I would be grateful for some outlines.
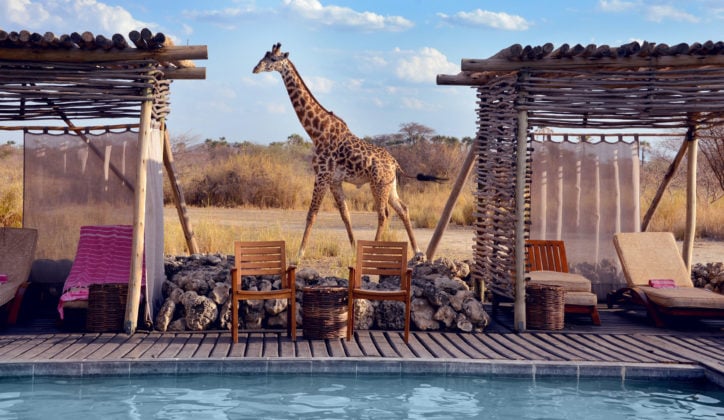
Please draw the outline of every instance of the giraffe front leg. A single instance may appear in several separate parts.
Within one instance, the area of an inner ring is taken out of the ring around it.
[[[341,183],[336,183],[331,185],[331,191],[343,222],[347,231],[349,242],[350,240],[350,244],[354,249],[355,243],[354,236],[351,225],[350,216],[347,204],[346,204],[344,192]]]
[[[312,199],[309,208],[306,219],[306,224],[302,239],[298,253],[297,262],[301,261],[304,255],[305,249],[314,223],[329,184],[328,178],[322,178],[318,177],[315,181]]]

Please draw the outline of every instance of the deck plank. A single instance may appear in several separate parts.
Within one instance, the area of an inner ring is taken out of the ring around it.
[[[422,346],[431,354],[432,358],[448,358],[453,357],[452,354],[442,347],[438,342],[431,338],[432,333],[426,332],[416,332],[410,334],[411,338],[414,335],[419,341]]]
[[[150,338],[147,333],[137,333],[128,337],[124,342],[117,346],[117,347],[107,354],[105,358],[112,359],[118,359],[123,358],[132,351],[137,346]]]
[[[38,345],[32,346],[26,351],[16,356],[16,359],[23,360],[40,359],[49,358],[49,356],[43,353],[49,353],[50,355],[59,353],[74,342],[78,340],[81,336],[80,334],[74,334],[72,335],[54,335]]]
[[[271,334],[264,334],[263,341],[263,353],[264,357],[279,357],[280,338],[278,334],[277,335]]]
[[[194,358],[206,358],[210,357],[212,353],[221,334],[214,332],[203,334],[203,336],[198,344],[198,348],[196,350],[193,355]]]
[[[254,332],[249,334],[246,347],[245,357],[253,357],[258,358],[263,357],[264,334],[260,332]]]
[[[325,339],[312,339],[308,340],[312,354],[312,357],[319,358],[326,358],[330,357]]]
[[[553,346],[559,348],[564,348],[570,354],[574,355],[581,360],[588,361],[603,361],[603,359],[598,351],[569,338],[567,334],[539,333],[537,336],[541,339],[549,343]]]
[[[299,339],[296,342],[296,353],[297,357],[301,357],[310,358],[312,357],[312,351],[309,340]]]
[[[118,335],[114,333],[104,333],[99,335],[98,335],[91,341],[86,343],[84,347],[77,351],[73,356],[73,358],[78,359],[87,359],[91,358],[97,352],[103,348]],[[98,358],[103,358],[104,354],[100,354]],[[117,346],[117,344],[111,346],[113,347]],[[112,350],[107,350],[106,353],[111,351]]]
[[[346,340],[346,338],[342,340],[342,345],[345,350],[345,354],[349,357],[363,357],[364,353],[353,336],[350,340]]]
[[[381,357],[381,355],[376,347],[374,342],[371,337],[369,330],[357,330],[354,334],[353,338],[355,338],[360,348],[365,356],[370,357]]]
[[[511,351],[496,341],[491,338],[492,334],[475,334],[471,337],[481,342],[479,343],[492,351],[494,354],[499,356],[499,359],[505,360],[523,360],[523,357]],[[495,359],[498,359],[496,356]]]
[[[536,332],[529,333],[521,333],[520,336],[521,339],[549,354],[553,355],[559,359],[557,360],[564,360],[579,361],[586,360],[580,354],[579,352],[573,351],[566,347],[554,346],[547,341],[541,338],[544,333]]]
[[[230,339],[229,344],[230,346],[228,352],[228,357],[244,357],[246,353],[247,343],[250,337],[250,333],[245,333],[239,332],[238,337],[238,343],[232,343]],[[223,340],[220,339],[217,343],[218,349],[222,348],[223,344]],[[213,353],[217,353],[217,349],[216,348]]]
[[[411,346],[404,342],[404,337],[397,333],[385,333],[389,342],[399,356],[406,359],[413,359],[417,357],[415,353],[412,350]]]
[[[155,345],[160,340],[163,335],[154,333],[152,334],[148,334],[144,340],[135,346],[128,352],[122,358],[134,359],[138,359],[142,358],[145,353]]]
[[[466,345],[463,343],[457,343],[457,336],[454,334],[447,334],[436,333],[428,336],[433,340],[454,358],[459,359],[470,359],[473,357],[460,348]]]
[[[399,353],[395,349],[388,340],[387,334],[383,331],[375,330],[371,330],[370,335],[376,346],[378,350],[383,357],[399,357]]]
[[[189,359],[193,358],[195,354],[199,348],[203,340],[203,334],[195,333],[189,336],[177,353],[174,357],[178,358]]]
[[[568,336],[572,339],[587,345],[591,348],[597,348],[601,355],[607,357],[603,360],[615,362],[642,362],[646,360],[645,358],[641,358],[631,354],[631,352],[618,348],[603,340],[600,335],[588,334],[571,334]]]
[[[189,339],[192,334],[184,333],[176,334],[170,342],[166,348],[157,356],[160,358],[176,358],[179,353],[184,347],[184,346]]]

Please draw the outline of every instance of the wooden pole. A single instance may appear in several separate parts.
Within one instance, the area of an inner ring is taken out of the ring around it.
[[[525,259],[525,199],[527,164],[527,142],[528,118],[526,110],[522,110],[518,112],[517,125],[517,153],[515,192],[516,221],[515,226],[515,282],[514,325],[515,331],[522,332],[526,331],[526,308]],[[525,101],[526,92],[520,91],[518,99],[519,103]],[[522,72],[520,78],[526,78],[528,73]]]
[[[476,155],[475,147],[471,146],[450,193],[448,200],[444,208],[426,251],[428,261],[432,260],[434,256],[440,240],[451,218],[451,213],[463,187],[471,172]]]
[[[132,253],[132,263],[129,281],[128,294],[124,324],[124,329],[127,334],[135,333],[138,316],[142,282],[145,235],[145,220],[147,181],[147,171],[149,147],[151,132],[151,114],[153,103],[151,90],[147,89],[146,94],[147,100],[143,102],[141,109],[141,120],[139,133],[138,158],[134,208],[134,215]]]
[[[694,240],[696,232],[697,182],[697,170],[698,140],[696,136],[696,127],[691,127],[687,133],[687,142],[689,143],[687,155],[687,198],[686,221],[686,226],[682,251],[682,256],[690,274],[691,272]]]
[[[190,254],[195,254],[199,253],[198,246],[193,231],[187,209],[184,196],[175,174],[173,156],[169,137],[168,130],[164,129],[164,149],[163,158],[164,164],[170,183],[175,205]]]
[[[664,192],[670,183],[674,176],[686,152],[689,145],[689,142],[685,139],[682,144],[674,159],[670,165],[648,209],[644,216],[641,226],[641,231],[645,232],[659,204]],[[690,136],[687,132],[687,138]]]

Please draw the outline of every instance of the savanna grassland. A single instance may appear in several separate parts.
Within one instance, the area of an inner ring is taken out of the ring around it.
[[[288,141],[263,145],[247,142],[229,142],[224,139],[208,140],[200,144],[190,145],[179,139],[173,141],[176,173],[190,211],[194,231],[201,252],[210,253],[217,252],[230,253],[233,241],[240,238],[250,240],[280,238],[286,239],[292,261],[300,240],[314,182],[311,165],[312,145],[293,134]],[[451,179],[446,183],[426,183],[400,176],[400,196],[408,205],[421,248],[424,252],[431,233],[448,198],[452,184],[469,149],[469,141],[437,136],[413,141],[394,142],[389,139],[367,139],[385,144],[407,174],[425,173]],[[327,194],[305,257],[312,266],[325,265],[338,275],[351,261],[352,253],[332,198]],[[22,149],[12,144],[0,145],[0,225],[22,226]],[[698,238],[719,241],[724,240],[724,207],[722,191],[714,172],[703,157],[699,159]],[[441,243],[438,255],[448,253],[455,257],[464,257],[471,249],[475,180],[471,177],[466,184],[452,214],[450,232]],[[667,190],[648,230],[672,231],[680,238],[684,232],[686,195],[684,170],[679,170]],[[662,144],[648,150],[641,168],[641,197],[642,215],[648,207],[671,161],[671,151],[677,144]],[[372,239],[377,222],[368,187],[344,186],[356,237]],[[164,188],[168,206],[165,225],[165,251],[170,254],[184,254],[187,249],[172,203],[170,188]],[[406,236],[395,214],[387,239],[406,240]]]

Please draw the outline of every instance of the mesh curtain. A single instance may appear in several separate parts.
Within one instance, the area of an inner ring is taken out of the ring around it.
[[[570,271],[579,273],[591,280],[593,291],[602,300],[609,291],[625,286],[612,240],[615,232],[640,230],[639,177],[638,142],[612,142],[602,141],[595,143],[585,141],[577,142],[564,141],[536,140],[533,144],[533,154],[531,192],[531,216],[530,239],[564,240]]]

